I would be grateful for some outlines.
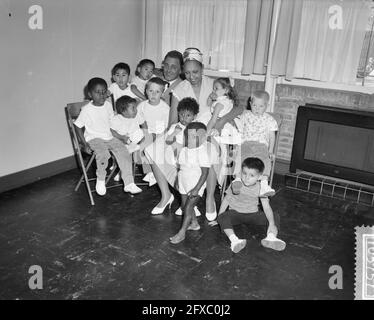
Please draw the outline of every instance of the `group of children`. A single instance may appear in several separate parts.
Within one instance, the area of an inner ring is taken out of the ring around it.
[[[204,122],[194,122],[199,112],[199,105],[194,98],[183,98],[178,105],[179,122],[168,127],[170,107],[162,98],[166,83],[160,78],[153,75],[154,65],[153,61],[145,59],[138,64],[134,80],[129,84],[130,68],[126,63],[117,63],[112,70],[112,83],[108,88],[105,79],[94,78],[89,81],[87,87],[88,95],[91,101],[83,107],[75,123],[78,133],[85,142],[84,148],[87,153],[93,151],[96,159],[97,171],[96,191],[100,195],[106,195],[105,179],[107,166],[112,153],[121,172],[117,179],[123,178],[124,191],[133,194],[143,191],[134,183],[132,169],[132,153],[137,152],[143,161],[144,180],[153,185],[156,181],[143,150],[160,136],[165,139],[165,143],[173,149],[174,161],[178,169],[177,187],[181,195],[181,210],[177,210],[176,214],[183,215],[182,225],[177,234],[170,238],[171,243],[176,244],[184,240],[188,230],[199,230],[200,226],[196,217],[201,214],[197,209],[196,204],[204,192],[209,170],[213,164],[210,149],[215,142],[221,150],[224,144],[233,144],[238,146],[234,173],[236,178],[226,191],[217,220],[222,230],[230,240],[232,251],[236,253],[245,247],[246,241],[237,237],[233,229],[234,225],[243,223],[268,225],[267,237],[261,241],[263,246],[277,250],[283,250],[286,244],[277,237],[279,226],[279,216],[274,214],[270,206],[267,196],[274,193],[266,181],[270,171],[270,159],[274,146],[274,132],[278,129],[275,120],[265,112],[270,96],[264,91],[255,92],[252,96],[251,110],[247,110],[237,119],[231,123],[227,123],[219,133],[214,127],[217,120],[230,112],[236,102],[236,94],[228,78],[216,78],[207,103],[211,108],[211,117]],[[258,212],[259,198],[264,212]]]

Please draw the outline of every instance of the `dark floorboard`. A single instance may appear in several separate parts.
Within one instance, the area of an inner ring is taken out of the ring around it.
[[[361,224],[374,225],[374,209],[356,204],[284,188],[281,177],[277,177],[277,194],[271,200],[271,205],[281,216],[281,237],[288,243],[284,252],[276,252],[262,247],[260,241],[264,236],[265,229],[241,226],[237,230],[239,236],[249,239],[247,246],[243,251],[235,255],[230,250],[228,241],[220,232],[218,226],[211,227],[203,217],[199,218],[203,229],[189,233],[185,241],[178,245],[169,244],[168,238],[178,230],[182,218],[173,215],[178,206],[177,201],[173,205],[171,211],[161,216],[151,216],[150,211],[160,198],[157,187],[143,187],[144,192],[131,198],[119,188],[109,189],[105,197],[96,197],[96,205],[91,208],[84,186],[77,192],[73,191],[78,175],[77,171],[71,171],[19,189],[0,194],[0,299],[273,299],[354,299],[354,227]],[[344,290],[331,290],[327,284],[330,276],[328,272],[330,265],[341,265],[344,273]],[[29,275],[28,270],[31,265],[40,265],[43,270],[43,290],[30,290],[28,286]],[[203,200],[199,206],[203,212],[204,206]]]

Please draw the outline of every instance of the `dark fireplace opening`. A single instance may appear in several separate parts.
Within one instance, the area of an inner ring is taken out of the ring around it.
[[[358,111],[307,104],[298,108],[297,118],[294,139],[290,168],[291,172],[296,172],[296,170],[302,170],[331,177],[374,186],[374,113]]]

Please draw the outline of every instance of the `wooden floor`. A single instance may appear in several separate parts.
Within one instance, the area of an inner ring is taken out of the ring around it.
[[[199,231],[190,231],[185,241],[178,245],[170,244],[168,238],[178,230],[182,218],[173,215],[179,204],[174,202],[171,211],[161,216],[150,216],[150,210],[158,203],[159,193],[157,187],[144,187],[144,192],[132,198],[117,187],[109,190],[105,197],[96,197],[96,206],[91,207],[84,186],[77,192],[73,191],[78,175],[77,171],[71,171],[16,190],[0,194],[0,299],[226,299],[354,299],[354,227],[361,224],[374,225],[374,209],[339,200],[314,195],[284,188],[281,177],[277,177],[277,194],[271,199],[271,205],[281,216],[281,237],[288,243],[284,252],[276,252],[262,247],[260,243],[266,230],[242,226],[237,229],[239,236],[248,239],[247,247],[238,254],[232,254],[228,242],[217,226],[210,227],[204,217],[198,218],[203,228]],[[330,290],[328,284],[330,275],[328,271],[331,264],[343,267],[344,277],[343,290]],[[31,290],[28,285],[30,265],[40,265],[43,270],[43,290]],[[204,211],[204,204],[202,200],[200,208]]]

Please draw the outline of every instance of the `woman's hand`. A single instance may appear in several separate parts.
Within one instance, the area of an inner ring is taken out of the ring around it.
[[[197,197],[198,195],[198,191],[200,191],[196,188],[194,188],[187,194],[189,198],[190,197]]]

